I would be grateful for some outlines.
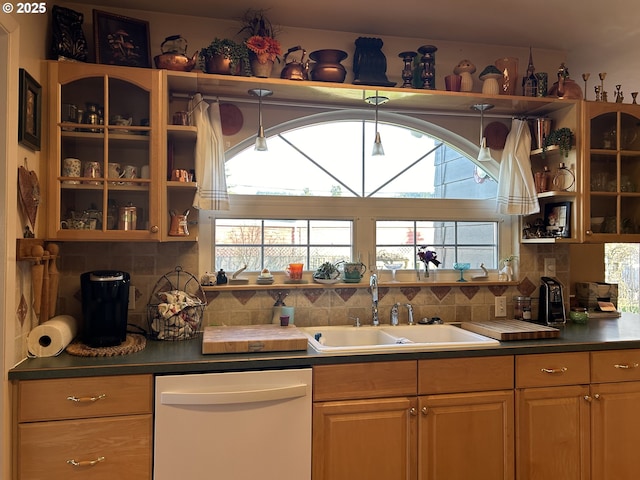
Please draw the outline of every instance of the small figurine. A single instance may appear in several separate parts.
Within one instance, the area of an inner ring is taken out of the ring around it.
[[[462,59],[458,64],[453,70],[454,74],[462,76],[460,91],[465,92],[471,92],[473,89],[473,81],[472,74],[476,72],[476,66],[467,59]]]
[[[228,280],[225,273],[223,269],[220,269],[218,273],[217,272],[216,283],[219,285],[227,284],[228,282]]]

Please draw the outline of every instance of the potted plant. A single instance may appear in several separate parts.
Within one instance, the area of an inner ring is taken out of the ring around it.
[[[317,268],[313,275],[313,279],[319,283],[330,283],[337,282],[339,278],[340,273],[336,266],[330,262],[324,262],[321,266]]]
[[[200,50],[200,58],[207,73],[213,73],[231,75],[239,75],[241,74],[250,75],[249,59],[247,46],[243,43],[239,43],[229,39],[220,39],[216,37],[209,46],[205,47]]]
[[[561,154],[565,157],[567,157],[570,150],[571,150],[573,143],[573,133],[569,128],[565,127],[551,131],[545,140],[543,150],[546,154],[546,149],[550,146],[558,146]]]
[[[278,56],[282,53],[280,43],[275,38],[276,30],[270,21],[266,18],[264,10],[259,10],[249,9],[245,13],[241,20],[242,26],[239,32],[246,35],[245,44],[249,51],[249,56],[252,70],[254,75],[261,77],[269,77],[275,61],[280,61]]]

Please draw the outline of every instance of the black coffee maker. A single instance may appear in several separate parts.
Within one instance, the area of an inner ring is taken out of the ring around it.
[[[120,271],[105,271],[88,272],[81,274],[82,309],[84,322],[83,331],[83,342],[92,347],[103,347],[120,345],[126,339],[130,278],[128,273]]]
[[[561,325],[566,323],[566,316],[562,284],[557,279],[550,277],[541,277],[542,284],[540,288],[539,307],[539,322],[548,325]]]

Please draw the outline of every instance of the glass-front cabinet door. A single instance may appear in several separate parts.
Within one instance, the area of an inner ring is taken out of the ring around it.
[[[159,225],[159,191],[158,187],[160,126],[159,100],[160,74],[154,70],[59,62],[49,62],[50,120],[48,231],[48,237],[63,240],[120,240],[129,241],[160,240]]]
[[[585,203],[585,241],[592,242],[640,241],[640,105],[593,102],[587,102],[586,133],[589,140],[585,158],[588,170],[584,191],[588,193]]]

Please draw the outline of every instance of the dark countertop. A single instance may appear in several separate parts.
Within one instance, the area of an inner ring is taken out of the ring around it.
[[[439,358],[570,352],[640,348],[640,314],[624,314],[620,319],[589,320],[587,325],[568,324],[561,328],[560,338],[531,340],[504,341],[495,347],[460,350],[442,350],[425,352],[389,353],[336,354],[317,353],[310,348],[306,351],[234,354],[202,355],[201,337],[185,341],[148,341],[144,350],[133,354],[110,357],[82,357],[70,355],[65,352],[56,357],[34,358],[26,359],[7,373],[10,380],[80,377],[101,375],[205,373],[244,370],[259,370],[279,368],[291,368],[327,364]],[[430,328],[427,326],[416,326],[416,328]]]

